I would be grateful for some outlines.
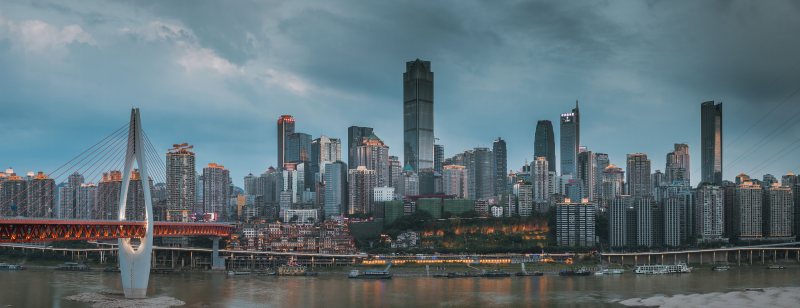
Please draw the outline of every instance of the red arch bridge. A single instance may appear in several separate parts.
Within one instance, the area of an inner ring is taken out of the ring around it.
[[[105,240],[123,238],[144,238],[146,233],[146,222],[142,221],[74,220],[22,219],[0,219],[0,243],[18,243],[64,241],[89,240]],[[154,222],[153,237],[186,236],[229,237],[235,229],[233,225],[217,223]]]

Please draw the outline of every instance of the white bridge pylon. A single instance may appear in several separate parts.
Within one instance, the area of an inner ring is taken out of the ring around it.
[[[148,184],[149,175],[145,156],[139,108],[132,108],[126,155],[120,192],[119,212],[118,216],[120,221],[126,220],[126,212],[128,192],[134,160],[136,161],[138,166],[144,194],[146,229],[145,237],[141,238],[141,242],[137,249],[132,246],[130,238],[122,238],[118,239],[120,271],[125,298],[145,298],[149,281],[152,254],[154,221],[153,220],[153,209],[150,188]]]

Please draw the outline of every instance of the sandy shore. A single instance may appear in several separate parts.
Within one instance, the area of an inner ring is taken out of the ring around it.
[[[648,306],[671,307],[723,307],[727,308],[740,307],[797,307],[800,302],[800,287],[783,287],[779,288],[765,288],[762,290],[746,291],[718,292],[699,294],[684,294],[669,296],[658,295],[646,298],[635,298],[619,301],[618,303],[628,306]]]
[[[171,297],[164,296],[141,299],[126,299],[121,292],[107,291],[103,291],[101,292],[90,292],[73,295],[66,298],[68,300],[89,303],[94,307],[127,308],[164,308],[168,307],[181,306],[186,303],[182,301]]]

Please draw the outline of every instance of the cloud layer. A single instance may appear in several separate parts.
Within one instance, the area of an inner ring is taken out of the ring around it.
[[[432,61],[436,79],[436,134],[449,155],[477,146],[489,146],[498,135],[508,141],[510,167],[517,169],[533,155],[533,133],[537,119],[556,120],[579,99],[582,113],[582,140],[592,151],[610,153],[612,162],[623,166],[625,153],[646,152],[653,161],[653,169],[663,169],[665,155],[677,141],[690,143],[695,176],[699,177],[699,103],[711,99],[724,101],[726,179],[740,172],[781,174],[798,168],[800,128],[794,125],[800,112],[800,95],[785,99],[800,86],[800,42],[793,30],[800,28],[800,5],[792,1],[669,1],[564,3],[548,1],[453,1],[369,2],[245,1],[230,3],[207,1],[147,1],[88,3],[36,1],[0,3],[0,104],[4,118],[0,123],[5,146],[0,162],[24,170],[53,169],[127,120],[129,107],[141,106],[147,131],[159,148],[186,141],[195,145],[200,165],[213,161],[228,165],[237,184],[247,172],[259,173],[275,162],[275,121],[280,114],[294,114],[298,131],[344,138],[349,125],[373,126],[397,156],[402,154],[402,76],[405,61],[421,58]]]

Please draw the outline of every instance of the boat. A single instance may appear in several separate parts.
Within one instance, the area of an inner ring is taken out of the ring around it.
[[[713,272],[714,271],[726,271],[730,269],[731,267],[727,265],[716,265],[712,267]]]
[[[15,264],[1,263],[0,264],[0,270],[4,270],[8,271],[15,270],[24,270],[25,268],[23,266]]]
[[[80,263],[74,262],[66,262],[62,264],[61,264],[56,267],[57,270],[72,271],[88,271],[91,269],[88,265]]]
[[[500,278],[509,277],[512,275],[509,273],[498,269],[494,269],[494,270],[485,271],[479,276],[486,278]]]
[[[228,275],[231,276],[245,275],[249,275],[252,273],[249,271],[228,271]]]
[[[386,269],[382,270],[363,270],[363,271],[355,269],[350,271],[347,278],[356,279],[391,279],[392,275],[389,271],[392,265],[390,262]]]
[[[651,275],[660,274],[683,273],[690,273],[692,269],[683,263],[679,263],[672,265],[642,265],[636,266],[635,271],[636,274],[644,274]]]
[[[521,277],[526,276],[541,276],[544,274],[541,272],[528,272],[525,267],[525,263],[521,263],[521,271],[515,273],[515,276]]]
[[[299,264],[294,259],[290,259],[286,265],[279,266],[277,272],[277,276],[307,276],[307,267]]]
[[[577,270],[561,270],[559,273],[560,276],[588,276],[592,274],[592,272],[587,269],[583,268],[581,268]]]
[[[772,270],[776,270],[785,269],[786,267],[779,265],[774,264],[770,265],[766,268]]]
[[[624,269],[610,269],[606,268],[595,272],[594,274],[597,275],[617,275],[622,274],[624,273]]]

